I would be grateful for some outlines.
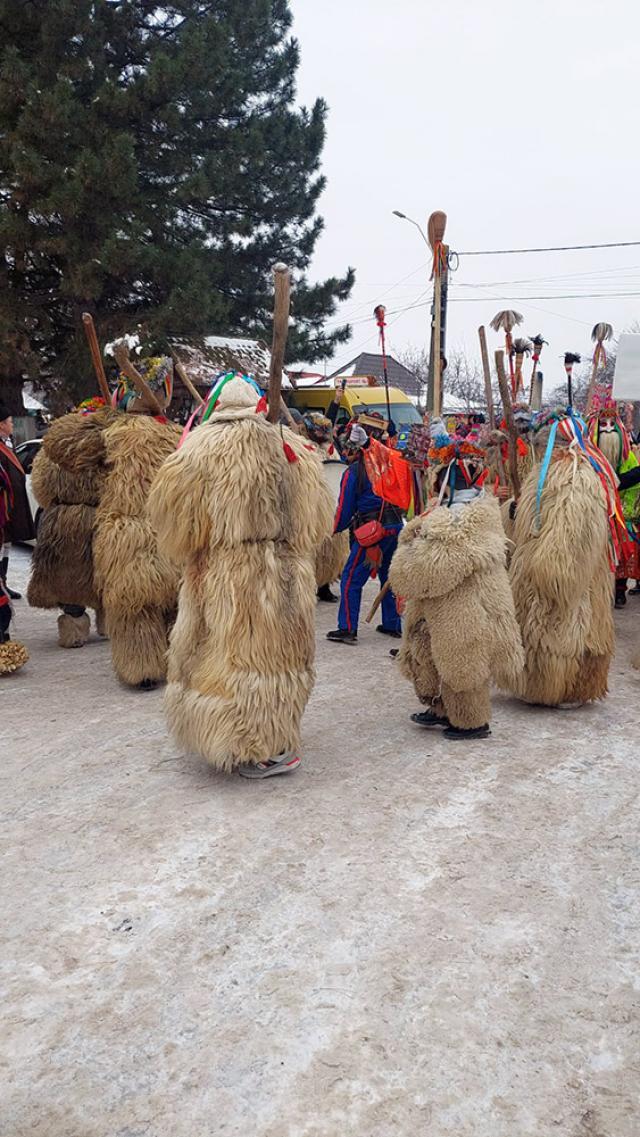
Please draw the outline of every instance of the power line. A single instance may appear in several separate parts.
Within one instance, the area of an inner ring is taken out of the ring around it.
[[[460,251],[456,250],[458,256],[504,255],[513,254],[536,253],[563,251],[571,251],[640,246],[640,241],[627,241],[623,242],[599,243],[581,245],[525,248]]]

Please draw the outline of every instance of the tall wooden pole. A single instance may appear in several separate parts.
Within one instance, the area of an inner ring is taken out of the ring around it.
[[[447,260],[448,248],[443,243],[447,220],[446,214],[441,211],[436,211],[429,216],[427,229],[428,241],[433,253],[433,264],[432,277],[434,284],[431,343],[427,408],[435,418],[440,416],[442,407],[442,346],[444,330],[442,305],[443,297],[443,273],[447,272]]]
[[[518,501],[520,494],[520,483],[517,465],[517,437],[512,408],[510,385],[506,375],[504,363],[504,351],[498,349],[495,353],[495,362],[496,370],[508,435],[508,452],[510,480],[514,498]]]
[[[198,404],[203,405],[204,399],[197,390],[187,373],[185,368],[173,351],[171,353],[173,359],[176,372],[184,386]]]
[[[492,430],[495,429],[496,422],[491,381],[491,377],[486,334],[484,326],[480,326],[478,330],[481,350],[482,365],[483,369],[485,392],[489,425]]]
[[[102,360],[93,318],[89,312],[82,313],[82,319],[86,337],[89,345],[94,369],[102,397],[109,403],[111,398]]]
[[[288,331],[288,324],[290,309],[291,277],[289,269],[284,263],[278,263],[273,267],[274,285],[274,305],[273,332],[269,378],[268,401],[268,420],[276,424],[280,413],[283,365]]]

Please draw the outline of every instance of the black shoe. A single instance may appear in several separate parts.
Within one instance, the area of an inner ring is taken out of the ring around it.
[[[338,629],[329,632],[326,637],[330,642],[342,643],[352,645],[357,644],[357,632],[350,632],[345,629]]]
[[[488,724],[475,728],[464,729],[450,725],[443,731],[443,737],[452,740],[470,740],[487,738],[492,734]]]
[[[428,728],[435,727],[440,727],[449,728],[450,726],[447,716],[440,716],[431,711],[413,713],[410,717],[412,722],[420,726]]]
[[[632,595],[640,595],[640,585],[636,584],[634,587],[629,590],[629,594]]]
[[[390,636],[394,638],[402,638],[402,632],[391,629],[386,628],[381,624],[376,627],[376,630],[378,633]]]
[[[328,603],[337,603],[338,597],[333,594],[329,585],[325,584],[317,589],[317,600]]]
[[[615,597],[615,608],[619,609],[626,606],[627,601],[626,597],[626,593],[617,593]]]
[[[389,653],[390,657],[394,659],[398,656],[400,648],[392,648],[394,649],[390,649]]]
[[[22,594],[12,589],[5,583],[5,589],[10,599],[17,600],[22,598]]]
[[[142,691],[148,691],[155,690],[158,686],[158,681],[151,679],[143,679],[138,685],[138,689]]]

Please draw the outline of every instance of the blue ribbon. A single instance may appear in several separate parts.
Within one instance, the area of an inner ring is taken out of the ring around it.
[[[536,500],[536,530],[540,529],[540,523],[541,499],[550,464],[559,422],[556,420],[552,424],[544,457],[538,481]]]

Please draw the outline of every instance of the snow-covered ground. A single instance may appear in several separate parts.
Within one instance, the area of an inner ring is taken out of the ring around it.
[[[571,713],[536,710],[496,696],[492,739],[463,748],[410,725],[414,697],[388,657],[389,641],[365,627],[358,648],[330,645],[322,635],[335,621],[335,609],[318,608],[318,681],[304,723],[304,765],[297,774],[258,785],[213,774],[199,761],[177,751],[164,729],[161,692],[142,694],[120,688],[111,671],[108,644],[95,638],[79,652],[56,647],[55,613],[31,611],[19,601],[14,634],[28,644],[32,659],[22,672],[1,681],[3,890],[0,1131],[8,1137],[532,1137],[636,1137],[638,1130],[638,768],[637,715],[640,678],[627,664],[640,630],[640,599],[633,598],[616,618],[620,644],[607,702]],[[29,552],[12,550],[10,581],[25,584]]]

